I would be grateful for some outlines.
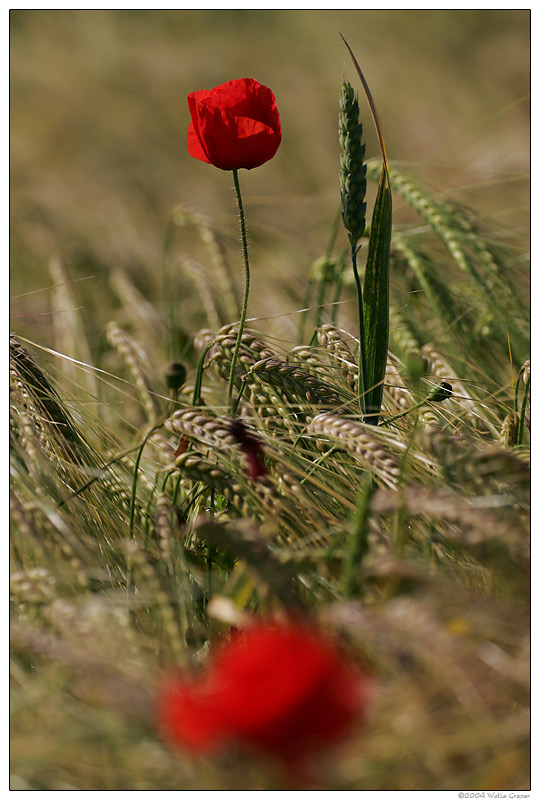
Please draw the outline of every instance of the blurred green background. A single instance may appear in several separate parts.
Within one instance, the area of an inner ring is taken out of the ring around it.
[[[184,143],[189,119],[186,94],[239,77],[254,77],[274,90],[282,120],[283,142],[275,158],[257,170],[240,173],[253,248],[250,315],[286,314],[300,307],[305,281],[313,262],[324,250],[339,201],[337,103],[343,76],[360,86],[338,32],[344,33],[361,64],[377,104],[390,157],[412,175],[474,207],[505,235],[527,237],[529,218],[529,105],[530,15],[527,10],[345,11],[231,10],[169,11],[11,11],[11,281],[13,330],[45,344],[52,344],[49,260],[60,256],[71,279],[94,276],[73,286],[93,342],[116,308],[107,280],[111,269],[122,268],[149,300],[160,305],[162,256],[167,222],[177,202],[209,215],[228,247],[231,264],[241,285],[241,261],[237,242],[231,175],[189,157]],[[361,97],[368,157],[378,157],[377,143],[365,100]],[[182,235],[174,246],[190,255],[195,244]],[[396,221],[400,220],[400,203],[396,201]]]

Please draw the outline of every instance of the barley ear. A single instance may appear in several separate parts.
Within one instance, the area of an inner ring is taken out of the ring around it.
[[[339,137],[341,150],[340,161],[340,181],[343,224],[348,232],[348,236],[351,247],[355,247],[359,239],[363,236],[365,228],[366,206],[364,200],[366,192],[366,167],[364,163],[365,145],[362,141],[363,126],[359,121],[359,107],[357,97],[349,81],[344,81],[339,101]]]

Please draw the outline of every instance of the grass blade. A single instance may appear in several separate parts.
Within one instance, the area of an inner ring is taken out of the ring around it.
[[[377,425],[382,402],[383,388],[387,360],[389,333],[389,267],[392,219],[392,200],[386,172],[383,170],[373,213],[364,282],[364,323],[366,342],[366,357],[368,377],[369,393],[366,399],[367,422]]]

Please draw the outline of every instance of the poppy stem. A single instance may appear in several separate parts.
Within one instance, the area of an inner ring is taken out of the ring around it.
[[[227,403],[234,417],[235,409],[232,402],[232,397],[236,364],[247,313],[247,309],[250,283],[250,273],[245,218],[238,176],[238,169],[232,169],[240,220],[241,237],[245,272],[245,282],[243,300],[238,331],[236,342],[232,356],[228,386],[228,394]]]

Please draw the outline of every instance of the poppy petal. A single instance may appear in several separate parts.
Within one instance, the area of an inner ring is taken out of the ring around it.
[[[272,158],[276,153],[281,141],[281,126],[274,95],[269,88],[250,78],[227,82],[211,90],[202,90],[188,95],[188,104],[192,120],[188,133],[188,151],[193,157],[226,170],[243,168],[250,169],[259,166]]]

